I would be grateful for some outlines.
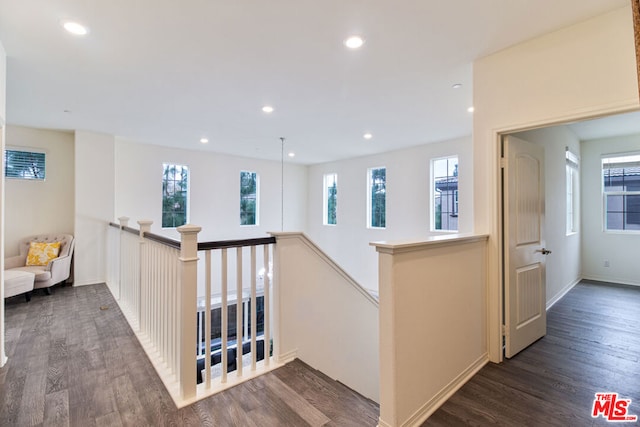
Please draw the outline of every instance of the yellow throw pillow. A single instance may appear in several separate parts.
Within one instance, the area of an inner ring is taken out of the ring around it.
[[[26,266],[46,266],[50,261],[58,256],[60,249],[61,242],[48,243],[42,242],[30,242],[29,250],[27,255]]]

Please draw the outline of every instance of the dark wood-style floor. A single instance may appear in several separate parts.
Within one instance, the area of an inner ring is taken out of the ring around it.
[[[0,370],[0,426],[56,425],[67,426],[307,426],[376,426],[379,411],[377,406],[298,360],[271,373],[177,411],[105,285],[56,289],[52,297],[37,293],[27,305],[20,296],[6,300],[7,365]],[[514,358],[500,365],[489,364],[437,411],[424,425],[429,426],[499,425],[510,426],[583,426],[608,424],[601,419],[593,420],[590,415],[595,392],[612,391],[632,400],[631,414],[640,414],[640,289],[584,282],[577,286],[548,312],[548,335]]]
[[[378,406],[298,360],[265,375],[179,410],[175,406],[105,285],[56,288],[52,296],[36,293],[29,304],[21,297],[6,299],[6,335],[8,362],[0,371],[0,426],[243,426],[341,426],[376,425],[379,412]]]
[[[629,414],[640,415],[640,288],[604,284],[596,282],[582,281],[548,311],[547,335],[519,354],[499,365],[489,364],[428,419],[424,426],[502,425],[507,426],[572,426],[611,425],[601,417],[593,420],[591,413],[595,392],[618,392],[621,398],[632,398]],[[640,425],[639,423],[614,423],[622,426]]]

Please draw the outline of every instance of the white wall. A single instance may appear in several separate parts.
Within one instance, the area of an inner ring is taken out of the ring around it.
[[[418,426],[487,362],[486,320],[486,248],[487,236],[470,236],[463,238],[456,236],[439,236],[422,242],[418,241],[377,246],[380,258],[380,403],[380,426]]]
[[[76,243],[75,247],[74,278],[74,285],[85,285],[105,282],[107,278],[106,263],[107,222],[113,220],[114,210],[114,136],[83,131],[75,131],[75,198],[76,202],[75,231]]]
[[[580,156],[580,142],[576,135],[566,126],[557,126],[515,134],[518,138],[543,146],[545,154],[545,203],[546,207],[544,233],[546,240],[546,248],[552,250],[551,254],[546,257],[546,295],[547,307],[553,304],[581,279],[581,233],[566,234],[566,146],[575,154]]]
[[[377,254],[369,245],[370,241],[412,239],[420,239],[437,233],[430,232],[429,200],[430,194],[430,159],[454,155],[459,155],[460,198],[459,203],[459,232],[471,232],[473,222],[473,188],[472,181],[473,171],[471,137],[466,137],[444,142],[427,144],[413,148],[364,157],[316,165],[309,167],[307,232],[314,241],[364,287],[376,291],[378,287]],[[386,166],[387,189],[386,214],[386,229],[368,229],[366,224],[367,212],[367,172],[368,168]],[[323,175],[330,173],[338,173],[337,226],[323,226]]]
[[[189,223],[203,227],[198,240],[205,241],[260,237],[264,237],[268,231],[281,231],[281,162],[259,160],[199,151],[194,151],[141,144],[117,139],[115,163],[115,217],[126,216],[131,218],[130,226],[138,227],[136,221],[143,219],[153,220],[152,232],[179,240],[179,233],[173,229],[161,229],[162,185],[162,163],[174,163],[188,166],[190,174],[189,191]],[[285,163],[284,229],[288,231],[304,231],[306,219],[306,167]],[[242,170],[256,171],[260,178],[259,212],[259,226],[239,226],[239,198],[240,174]]]
[[[5,183],[5,219],[7,226],[5,234],[5,256],[17,255],[19,251],[18,243],[21,239],[30,235],[42,233],[74,233],[74,137],[72,133],[59,131],[37,129],[10,125],[6,127],[6,144],[8,148],[33,149],[44,151],[46,158],[46,181],[35,181],[16,179],[7,179]]]
[[[475,232],[489,233],[489,349],[491,360],[501,361],[502,289],[500,251],[500,210],[498,135],[503,132],[509,132],[639,108],[634,40],[631,10],[631,5],[512,47],[474,62],[474,204]]]
[[[379,360],[378,305],[374,298],[356,284],[336,265],[329,260],[316,246],[300,233],[277,233],[275,276],[278,281],[274,311],[277,343],[275,349],[281,361],[296,357],[374,401],[379,402]]]
[[[636,285],[640,285],[640,264],[638,260],[638,251],[640,247],[640,233],[629,233],[610,231],[605,233],[603,223],[603,208],[601,157],[605,154],[640,152],[640,134],[618,137],[585,141],[582,142],[582,204],[583,220],[582,224],[583,236],[582,252],[583,256],[583,277],[589,279]],[[610,267],[604,267],[604,260],[609,260]]]
[[[6,53],[0,40],[0,151],[4,153],[5,144],[4,140],[5,136],[6,112]],[[5,205],[4,197],[5,187],[4,173],[0,173],[0,282],[4,283],[4,260],[5,254],[4,245],[5,223],[4,217]],[[4,304],[0,304],[0,367],[4,366],[6,362],[5,344],[4,309]],[[0,300],[4,301],[4,285],[0,291]],[[4,154],[0,163],[4,172]]]

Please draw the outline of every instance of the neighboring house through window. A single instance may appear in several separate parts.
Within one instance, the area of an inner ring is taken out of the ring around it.
[[[37,180],[44,181],[46,176],[46,156],[44,152],[27,150],[13,149],[7,148],[5,151],[5,177],[10,178],[14,178],[28,180]]]
[[[337,225],[337,174],[333,173],[331,174],[325,174],[323,181],[323,225]]]
[[[431,163],[431,202],[431,229],[434,231],[458,231],[458,156],[452,156],[446,158],[434,159]]]
[[[258,176],[256,172],[244,171],[240,171],[240,225],[258,225]]]
[[[163,177],[162,228],[170,228],[182,226],[188,222],[188,166],[163,163]]]
[[[579,210],[579,158],[567,148],[566,151],[566,234],[568,235],[578,232]]]
[[[640,153],[625,155],[614,155],[603,157],[602,162],[604,216],[604,229],[618,231],[640,230]]]
[[[386,168],[382,167],[368,169],[368,177],[367,218],[367,224],[368,228],[386,228]]]

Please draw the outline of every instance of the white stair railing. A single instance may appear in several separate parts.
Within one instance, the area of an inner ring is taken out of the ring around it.
[[[220,242],[196,243],[200,227],[189,225],[176,228],[181,235],[181,242],[150,233],[152,221],[138,221],[140,230],[128,227],[128,218],[122,217],[119,224],[110,223],[107,253],[108,257],[108,286],[126,318],[177,406],[181,407],[264,373],[279,366],[271,357],[272,335],[270,261],[274,238],[267,238]],[[214,337],[221,349],[212,348],[212,310],[220,310],[219,336]],[[221,375],[212,377],[211,363],[219,351]],[[251,355],[250,365],[243,366],[244,349],[248,344]],[[228,315],[230,307],[236,310],[236,321],[229,326]],[[258,327],[258,302],[263,306],[262,329]],[[204,273],[198,283],[200,256],[204,257]],[[234,360],[226,360],[229,354],[235,355]],[[201,373],[204,381],[198,384]],[[258,251],[262,256],[259,262],[257,255]],[[235,368],[235,375],[228,375]],[[231,329],[233,336],[228,336]]]
[[[271,255],[274,238],[262,238],[237,241],[212,242],[199,244],[205,260],[204,297],[200,299],[198,306],[199,355],[203,369],[198,394],[211,394],[212,391],[226,388],[266,372],[277,366],[271,355],[272,336],[271,317],[272,304],[271,297]],[[213,313],[220,314],[219,329],[212,333],[211,328]],[[219,360],[219,374],[214,377],[211,367],[214,359]],[[229,321],[229,308],[235,311],[235,321]],[[248,352],[251,356],[249,365],[245,366],[244,354]],[[262,322],[258,317],[259,311],[262,315]],[[234,368],[236,374],[228,375]],[[212,337],[217,342],[212,346]],[[227,360],[230,354],[234,360]],[[213,270],[217,270],[218,274],[214,275]]]

